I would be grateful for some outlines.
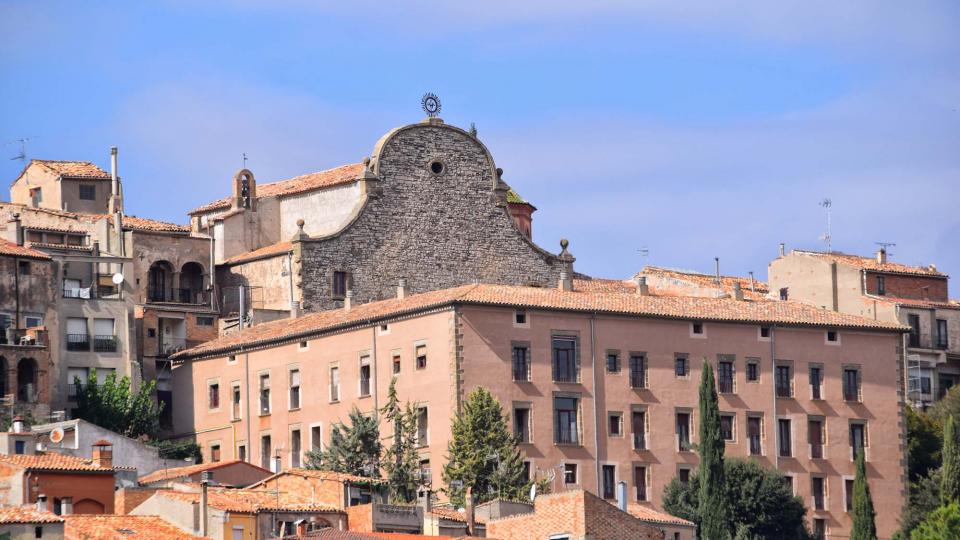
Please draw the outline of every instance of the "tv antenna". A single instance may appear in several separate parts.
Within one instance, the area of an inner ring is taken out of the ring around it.
[[[246,153],[244,152],[242,155],[243,169],[245,169],[247,168],[247,164],[248,158]]]
[[[642,246],[642,247],[637,250],[637,251],[641,256],[643,258],[644,262],[643,266],[645,267],[648,266],[648,260],[650,251],[647,246]]]
[[[889,252],[889,248],[897,245],[896,243],[888,242],[875,242],[875,244],[880,246],[881,250],[882,250],[886,253],[888,257],[893,255],[893,254]]]
[[[831,226],[832,202],[830,198],[825,198],[820,201],[819,205],[826,210],[827,220],[827,230],[825,234],[819,238],[827,243],[827,251],[828,253],[832,252],[832,241]]]
[[[15,156],[10,158],[10,160],[19,160],[24,163],[26,160],[25,143],[33,139],[33,137],[23,137],[8,142],[4,146],[19,143],[20,147],[19,153]]]

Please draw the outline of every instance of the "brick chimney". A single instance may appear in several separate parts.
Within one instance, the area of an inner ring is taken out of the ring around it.
[[[649,296],[650,292],[649,290],[649,286],[647,283],[647,276],[639,276],[636,281],[637,285],[637,294],[641,296]]]
[[[882,247],[877,251],[876,258],[878,264],[887,264],[887,253],[885,248]]]
[[[112,457],[112,443],[103,439],[96,441],[93,445],[92,456],[92,460],[95,465],[105,468],[113,468]]]
[[[733,285],[733,298],[738,301],[742,301],[744,298],[743,290],[739,282],[735,282]]]
[[[10,221],[13,225],[14,234],[15,234],[14,242],[18,245],[22,246],[25,240],[20,217],[20,213],[13,213]]]

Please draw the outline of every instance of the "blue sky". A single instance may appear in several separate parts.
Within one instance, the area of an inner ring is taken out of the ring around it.
[[[560,237],[569,237],[579,270],[599,276],[627,277],[642,266],[641,247],[649,250],[648,263],[710,272],[718,255],[724,272],[764,275],[780,241],[789,247],[820,249],[827,219],[818,201],[832,198],[834,249],[870,254],[878,241],[895,242],[893,260],[937,266],[960,277],[960,5],[955,2],[820,1],[631,1],[343,2],[279,1],[55,2],[0,0],[0,175],[12,182],[21,168],[14,139],[26,137],[29,158],[90,160],[107,167],[109,145],[119,145],[128,213],[185,223],[187,210],[224,195],[245,151],[260,183],[360,160],[387,129],[422,119],[419,97],[428,90],[442,97],[444,121],[467,128],[473,121],[511,186],[536,205],[534,238],[556,252]]]

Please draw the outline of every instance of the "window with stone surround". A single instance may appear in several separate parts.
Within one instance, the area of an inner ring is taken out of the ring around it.
[[[554,438],[556,444],[579,444],[580,438],[579,398],[566,395],[558,395],[554,397]]]
[[[514,342],[512,348],[512,376],[514,381],[526,382],[530,380],[531,373],[530,352],[529,344],[525,343]]]
[[[333,299],[345,299],[347,290],[350,288],[350,273],[345,271],[333,271],[331,290]]]
[[[554,336],[552,342],[552,348],[553,380],[556,382],[579,382],[579,363],[577,357],[577,353],[578,345],[576,337],[568,336]]]

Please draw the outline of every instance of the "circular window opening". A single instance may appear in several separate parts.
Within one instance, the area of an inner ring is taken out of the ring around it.
[[[443,164],[439,161],[432,161],[429,165],[430,171],[435,175],[439,175],[443,173],[445,168]]]

